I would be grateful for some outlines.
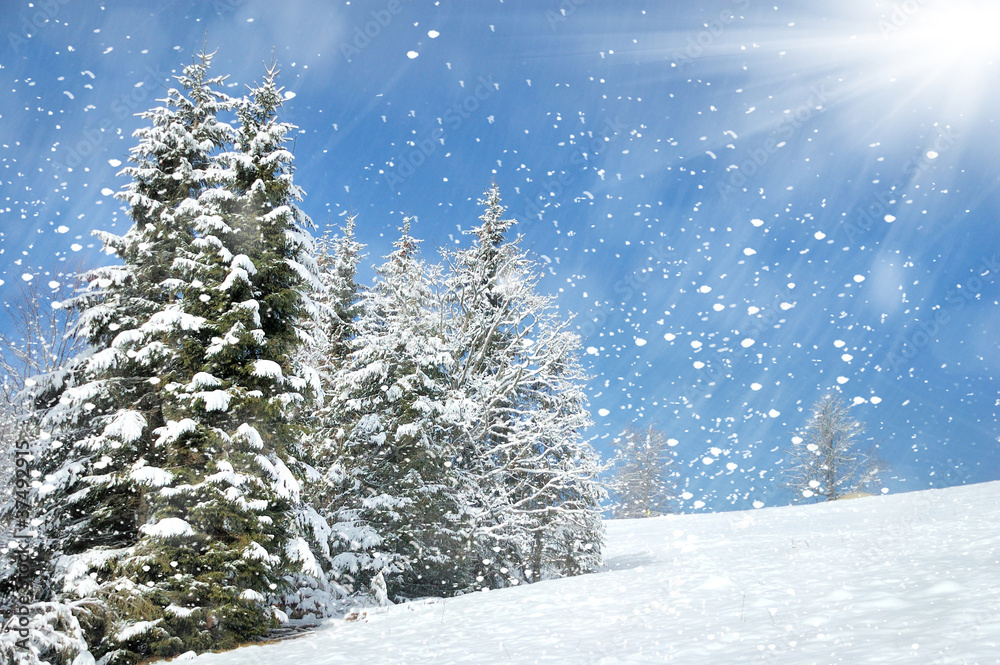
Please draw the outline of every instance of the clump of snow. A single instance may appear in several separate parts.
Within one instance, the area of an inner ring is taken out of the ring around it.
[[[162,468],[147,466],[139,466],[133,468],[130,473],[132,480],[138,484],[146,485],[154,487],[162,487],[168,485],[174,479],[174,474]]]
[[[140,531],[152,537],[167,538],[177,536],[186,536],[194,534],[193,527],[186,521],[179,518],[165,518],[154,524],[145,524],[140,527]]]
[[[120,413],[104,428],[104,436],[118,438],[125,443],[129,443],[139,439],[147,423],[144,417],[139,412],[128,410]]]
[[[254,361],[254,366],[253,375],[257,377],[266,378],[281,379],[283,375],[281,367],[278,363],[270,360],[262,359]]]
[[[194,396],[202,401],[206,411],[224,411],[228,410],[231,399],[231,395],[227,391],[221,390],[210,391],[195,393]]]
[[[222,385],[222,381],[216,377],[206,372],[198,372],[193,376],[188,388],[192,390],[200,390],[204,388],[212,388]]]
[[[236,429],[235,438],[243,440],[251,447],[257,450],[262,450],[264,446],[263,440],[257,429],[247,423],[243,423]]]
[[[126,641],[132,638],[145,633],[154,628],[161,620],[154,621],[141,621],[126,627],[121,630],[115,635],[115,639],[120,642]]]

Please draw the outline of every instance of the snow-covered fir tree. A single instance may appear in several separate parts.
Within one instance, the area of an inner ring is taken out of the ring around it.
[[[357,281],[357,273],[364,246],[355,239],[356,217],[350,216],[342,230],[343,234],[335,236],[326,235],[316,240],[315,256],[318,273],[318,282],[312,293],[310,315],[307,322],[309,339],[298,351],[300,365],[310,368],[319,379],[317,402],[309,419],[310,447],[322,460],[338,456],[342,434],[340,404],[325,393],[331,389],[350,349],[350,343],[355,335],[355,324],[360,311],[360,287]]]
[[[372,546],[366,553],[348,549],[343,556],[352,556],[360,584],[371,586],[372,581],[385,585],[389,599],[448,594],[464,588],[467,580],[459,579],[468,547],[456,487],[453,457],[442,416],[447,403],[447,372],[452,369],[453,356],[442,335],[442,313],[434,285],[440,282],[438,267],[427,268],[418,255],[418,242],[410,233],[410,219],[406,219],[394,250],[377,270],[376,284],[363,292],[351,351],[337,377],[333,398],[343,411],[344,438],[338,450],[343,472],[338,514],[341,531],[349,525],[373,528],[378,538],[354,538],[354,543],[368,541]]]
[[[38,279],[24,283],[15,296],[8,301],[6,313],[9,318],[11,334],[0,334],[0,384],[0,512],[0,612],[9,617],[13,596],[20,593],[21,574],[41,571],[45,564],[41,552],[34,548],[29,551],[21,551],[27,543],[14,536],[19,533],[18,522],[24,519],[24,497],[32,491],[22,484],[33,460],[21,446],[39,437],[38,404],[34,402],[36,378],[59,369],[80,350],[80,340],[71,334],[76,321],[76,310],[62,306],[62,301],[74,292],[80,284],[76,275],[53,270],[46,290]],[[21,559],[22,553],[30,558]]]
[[[162,652],[227,646],[261,635],[281,618],[270,606],[301,573],[322,578],[308,541],[292,527],[301,502],[297,412],[306,400],[311,385],[290,359],[303,337],[304,295],[316,277],[308,219],[297,206],[303,194],[293,181],[292,155],[285,146],[293,127],[276,119],[283,95],[276,83],[277,68],[271,65],[262,82],[239,104],[235,149],[217,158],[223,184],[205,190],[197,201],[196,239],[182,263],[189,272],[183,300],[184,313],[200,323],[182,342],[181,371],[164,384],[166,422],[157,431],[157,444],[168,452],[162,469],[157,472],[159,490],[150,500],[150,511],[134,560],[143,563],[138,581],[160,592],[164,609],[163,621],[142,638]]]
[[[597,480],[598,456],[580,436],[590,422],[583,390],[586,376],[579,361],[580,341],[557,312],[553,298],[538,292],[539,272],[520,245],[522,238],[506,239],[515,221],[505,218],[498,187],[493,183],[481,202],[485,208],[470,248],[452,253],[453,272],[448,287],[448,338],[457,362],[449,373],[451,390],[462,397],[452,400],[453,428],[465,510],[472,516],[475,554],[472,560],[477,586],[495,587],[586,571],[599,563],[602,534],[598,504],[604,492]]]
[[[46,587],[38,589],[37,600],[52,603],[77,604],[95,654],[113,653],[130,640],[121,631],[148,614],[149,595],[125,570],[149,513],[149,497],[160,477],[154,470],[165,461],[164,449],[156,444],[155,430],[166,423],[162,384],[181,364],[175,339],[198,327],[200,321],[184,313],[180,303],[185,282],[175,263],[179,249],[192,243],[193,201],[208,181],[214,154],[230,139],[229,127],[216,121],[216,114],[228,104],[227,96],[215,89],[223,79],[207,77],[212,55],[203,54],[177,78],[181,88],[170,90],[160,107],[140,115],[151,124],[135,132],[139,142],[130,155],[133,165],[123,171],[133,182],[117,197],[125,203],[134,224],[124,236],[98,232],[106,251],[123,262],[87,273],[88,289],[66,304],[80,311],[76,334],[89,347],[65,366],[38,379],[31,393],[42,430],[34,448],[42,480],[37,490],[36,517],[43,530],[40,548],[51,564]],[[53,622],[66,622],[65,604],[49,613]]]
[[[101,233],[105,248],[123,263],[91,272],[89,290],[72,303],[81,310],[79,331],[90,349],[39,383],[38,395],[58,394],[58,403],[45,411],[39,449],[44,480],[38,491],[40,521],[46,525],[45,551],[55,562],[44,601],[52,601],[51,622],[64,621],[67,607],[82,625],[92,652],[109,663],[133,662],[142,657],[229,646],[264,633],[281,615],[271,607],[296,575],[323,578],[305,538],[296,533],[294,514],[301,509],[294,419],[310,388],[288,360],[301,339],[302,297],[314,273],[307,219],[295,204],[303,196],[292,179],[292,157],[285,145],[292,127],[275,119],[282,98],[271,66],[262,84],[237,104],[215,89],[223,80],[206,76],[212,56],[204,54],[178,78],[182,89],[169,92],[164,106],[143,115],[152,125],[137,132],[139,144],[132,152],[131,183],[121,195],[135,224],[124,236]],[[238,131],[216,118],[237,105]]]
[[[318,277],[311,294],[306,343],[297,350],[298,364],[312,373],[314,384],[312,409],[303,415],[306,472],[302,491],[306,500],[297,515],[296,523],[314,545],[318,563],[326,573],[323,579],[328,586],[325,594],[311,593],[301,586],[296,593],[303,595],[298,604],[303,612],[309,610],[307,596],[315,598],[313,614],[329,613],[337,601],[367,591],[365,582],[374,574],[372,549],[382,543],[382,537],[374,527],[361,520],[355,508],[358,485],[348,473],[344,446],[348,417],[336,392],[339,375],[345,367],[361,309],[357,271],[364,247],[355,239],[355,217],[350,216],[338,236],[326,235],[316,241],[315,255]]]
[[[637,518],[658,516],[676,512],[677,491],[673,476],[674,457],[668,438],[661,430],[651,424],[644,428],[629,426],[612,444],[616,452],[609,488],[615,499],[613,511],[616,518]]]

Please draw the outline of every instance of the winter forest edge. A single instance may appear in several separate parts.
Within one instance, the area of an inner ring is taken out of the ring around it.
[[[292,125],[278,120],[283,98],[274,63],[244,98],[222,93],[225,77],[210,74],[212,54],[202,52],[187,66],[160,106],[144,113],[119,198],[134,224],[123,236],[94,231],[115,263],[83,272],[53,315],[69,334],[54,341],[61,351],[37,363],[28,352],[12,385],[4,385],[12,407],[4,414],[2,538],[0,608],[8,619],[0,643],[5,663],[121,664],[240,646],[290,622],[342,616],[348,608],[513,586],[600,569],[603,512],[610,489],[616,518],[671,513],[675,497],[670,443],[654,428],[628,430],[616,443],[615,475],[606,488],[600,476],[609,469],[582,435],[589,424],[580,340],[539,285],[540,271],[525,248],[493,182],[480,201],[484,210],[465,247],[442,252],[441,263],[426,262],[410,218],[368,287],[356,282],[364,251],[350,216],[338,235],[314,237],[293,178]],[[817,500],[874,488],[885,462],[854,449],[863,428],[837,403],[830,421],[819,406],[789,459],[802,461],[786,477],[794,495]],[[835,430],[832,448],[824,450],[823,428]]]
[[[212,54],[201,53],[158,107],[144,114],[120,199],[134,223],[124,236],[95,232],[117,263],[83,273],[78,290],[60,304],[78,348],[60,365],[22,382],[15,461],[18,479],[5,506],[4,606],[16,614],[0,645],[8,662],[123,662],[238,646],[289,620],[340,615],[351,604],[382,604],[416,597],[451,595],[591,571],[600,564],[600,462],[580,433],[588,424],[578,340],[537,287],[537,270],[511,230],[495,184],[487,190],[470,248],[447,253],[444,266],[425,264],[406,218],[399,238],[368,289],[354,281],[363,248],[354,238],[353,217],[338,236],[314,240],[295,183],[288,134],[294,128],[276,118],[283,99],[273,63],[246,97],[236,100],[219,91],[225,78],[209,74]]]

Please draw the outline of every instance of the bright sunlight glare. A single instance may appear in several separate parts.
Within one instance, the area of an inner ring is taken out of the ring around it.
[[[993,64],[1000,52],[1000,42],[997,38],[997,30],[1000,25],[1000,4],[993,1],[952,0],[932,2],[928,0],[909,0],[908,2],[892,4],[891,12],[879,22],[881,34],[903,53],[935,70],[960,66],[964,69],[976,70]]]

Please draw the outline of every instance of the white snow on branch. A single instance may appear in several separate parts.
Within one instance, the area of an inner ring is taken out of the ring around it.
[[[104,428],[103,435],[107,437],[114,437],[119,439],[125,443],[130,443],[140,438],[147,423],[146,419],[139,413],[135,411],[127,410],[121,412],[115,416],[113,420]]]
[[[205,478],[205,483],[225,483],[235,488],[243,483],[244,477],[236,473],[234,469],[230,463],[226,461],[220,461],[217,466],[218,472]]]
[[[157,446],[167,445],[176,440],[185,433],[193,432],[198,424],[190,418],[185,418],[179,421],[168,421],[166,425],[153,431],[159,436],[156,442]]]
[[[205,322],[204,318],[191,315],[176,309],[169,309],[156,312],[152,317],[138,329],[145,333],[163,333],[178,329],[185,331],[198,331]]]
[[[258,301],[254,299],[251,299],[237,304],[236,306],[245,311],[252,312],[253,323],[256,327],[261,325],[260,313],[260,305]]]
[[[130,474],[131,479],[138,484],[156,487],[162,487],[167,485],[174,479],[174,474],[164,469],[145,465],[137,466],[138,462],[133,468]]]
[[[262,450],[264,446],[262,438],[256,428],[246,423],[242,423],[237,429],[235,433],[235,438],[244,440],[249,446],[257,450]]]
[[[120,350],[114,347],[109,347],[94,354],[87,362],[87,372],[102,373],[117,366],[125,357]]]
[[[265,472],[271,477],[272,483],[272,487],[277,495],[283,498],[289,498],[294,502],[298,502],[301,489],[299,483],[291,472],[283,462],[277,458],[269,458],[260,454],[256,456],[256,461]]]
[[[254,541],[249,544],[242,552],[242,558],[249,560],[257,560],[272,563],[276,563],[279,558],[268,553],[268,551],[261,545]]]
[[[115,348],[119,348],[133,344],[142,340],[144,336],[142,332],[137,330],[124,330],[117,335],[111,343],[111,346]]]
[[[158,619],[154,621],[141,621],[131,625],[127,626],[118,632],[115,636],[115,640],[119,642],[123,642],[140,635],[144,634],[155,627],[162,619]]]
[[[218,288],[219,291],[228,291],[238,279],[243,281],[247,284],[251,283],[250,276],[255,275],[257,271],[256,267],[251,259],[244,254],[235,255],[230,263],[230,270],[227,276],[223,282]]]
[[[261,220],[265,222],[272,222],[289,216],[292,212],[290,207],[286,205],[281,205],[276,207],[261,217]]]
[[[181,618],[187,617],[194,613],[199,608],[187,608],[179,606],[175,604],[170,604],[165,608],[165,612]]]
[[[281,379],[283,375],[281,367],[278,363],[270,360],[261,359],[255,361],[254,365],[253,376],[263,378]]]
[[[323,578],[323,572],[315,558],[307,542],[302,537],[297,537],[290,540],[286,545],[286,553],[289,560],[300,563],[302,572],[317,578]]]
[[[205,410],[210,412],[213,411],[227,411],[229,407],[232,396],[227,391],[221,390],[210,391],[195,393],[194,397],[203,401]]]
[[[213,388],[222,385],[222,380],[206,372],[197,372],[192,378],[189,388],[190,391],[203,389],[204,388]]]
[[[244,254],[239,254],[234,257],[230,263],[230,269],[241,269],[249,275],[255,275],[257,271],[256,267],[251,258]]]
[[[152,537],[167,538],[177,536],[189,536],[194,534],[194,530],[188,522],[179,518],[165,518],[154,524],[146,524],[139,527],[141,532]]]

